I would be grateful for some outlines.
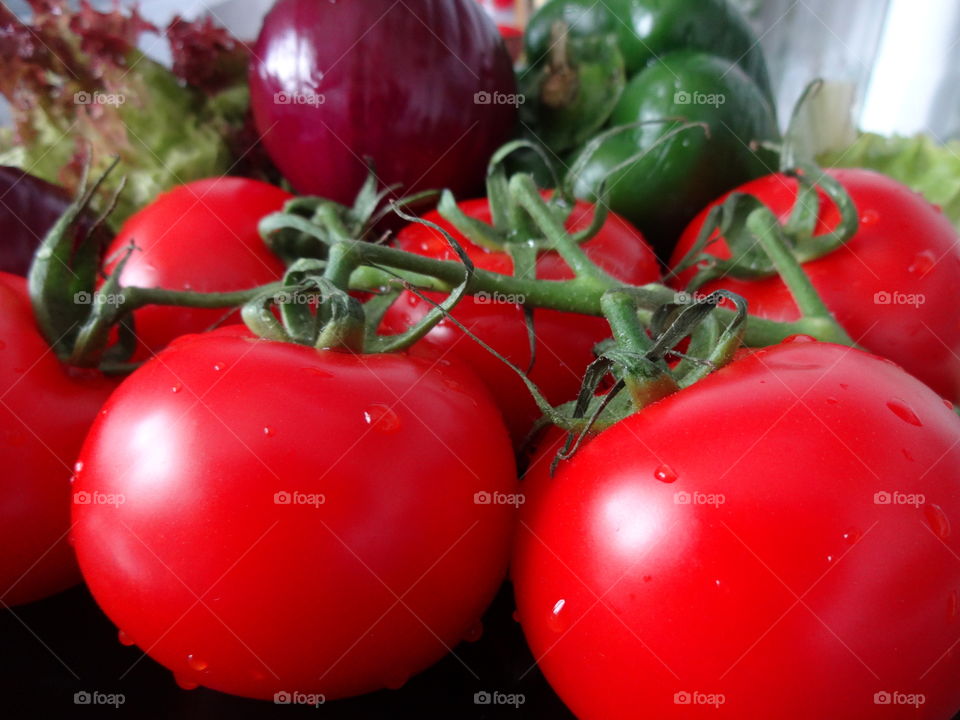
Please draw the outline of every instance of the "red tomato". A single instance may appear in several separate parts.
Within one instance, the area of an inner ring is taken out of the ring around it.
[[[85,444],[77,486],[95,501],[74,507],[74,544],[85,579],[102,609],[134,642],[187,683],[269,700],[278,692],[322,693],[328,700],[397,685],[440,658],[475,626],[505,574],[515,513],[516,474],[507,433],[482,384],[468,370],[405,355],[354,355],[256,339],[241,329],[227,328],[181,339],[129,377],[110,400]]]
[[[934,392],[887,360],[841,346],[795,341],[755,352],[601,432],[544,486],[543,496],[524,506],[513,570],[519,617],[537,662],[556,691],[581,720],[635,719],[639,708],[650,718],[715,717],[856,720],[889,716],[947,720],[960,708],[960,655],[953,650],[960,637],[960,538],[950,530],[960,517],[960,420]]]
[[[537,340],[536,363],[529,376],[554,405],[575,398],[586,366],[593,360],[593,345],[611,335],[605,319],[537,309],[534,313]],[[510,369],[451,324],[442,321],[421,343],[441,355],[452,353],[471,365],[490,388],[516,441],[522,440],[540,413],[521,380]],[[522,307],[517,298],[495,297],[465,298],[452,314],[472,332],[523,370],[530,362],[529,342]],[[659,269],[654,255],[638,231],[613,213],[602,230],[583,247],[593,261],[626,283],[643,284],[659,280]],[[410,224],[399,233],[397,245],[403,250],[441,259],[457,259],[441,233],[420,224]],[[512,260],[506,253],[490,252],[470,242],[434,211],[423,217],[445,228],[464,248],[478,268],[512,275]],[[382,331],[399,332],[422,318],[433,307],[407,292],[386,315]],[[574,277],[565,263],[554,251],[539,256],[536,277],[543,279],[565,279]],[[566,227],[574,232],[588,227],[593,216],[593,205],[578,201]],[[488,223],[491,219],[489,205],[485,198],[460,203],[464,213]],[[436,302],[442,296],[428,295]]]
[[[125,285],[205,292],[241,290],[272,282],[283,276],[284,265],[265,245],[258,232],[258,223],[263,216],[279,210],[292,195],[272,185],[244,178],[222,177],[191,182],[159,195],[153,202],[127,220],[108,251],[108,258],[115,261],[119,253],[133,241],[140,250],[132,255],[123,272],[122,280]],[[178,336],[207,330],[225,319],[225,310],[161,306],[148,306],[134,313],[136,332],[143,345],[137,356],[142,359],[161,349]],[[227,321],[238,322],[234,314]]]
[[[70,511],[70,482],[76,457],[86,432],[115,384],[96,372],[71,369],[61,364],[36,327],[24,278],[0,272],[0,444],[4,465],[0,489],[0,604],[15,605],[43,598],[80,581],[73,553],[66,540]]]
[[[918,194],[884,175],[864,170],[829,170],[846,189],[860,212],[860,228],[855,237],[835,252],[804,265],[807,274],[836,318],[857,343],[875,353],[892,359],[943,395],[960,402],[960,328],[953,299],[960,282],[960,243],[951,222]],[[756,281],[743,281],[727,278],[705,285],[704,293],[723,287],[747,298],[751,314],[775,320],[797,320],[800,314],[787,288],[778,277]],[[785,221],[796,200],[797,182],[781,175],[772,175],[747,183],[736,191],[755,195]],[[709,207],[685,230],[670,264],[677,264],[695,242]],[[835,205],[822,195],[818,233],[834,228],[839,218]],[[725,243],[719,240],[707,250],[720,257],[730,257]],[[692,274],[688,271],[672,284],[681,288]]]

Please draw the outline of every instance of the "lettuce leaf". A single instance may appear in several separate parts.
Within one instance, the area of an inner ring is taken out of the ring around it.
[[[939,145],[932,137],[923,134],[912,137],[886,137],[874,134],[861,134],[853,144],[845,149],[821,154],[818,158],[820,164],[826,167],[861,167],[884,173],[922,194],[932,203],[940,207],[960,231],[960,140]]]

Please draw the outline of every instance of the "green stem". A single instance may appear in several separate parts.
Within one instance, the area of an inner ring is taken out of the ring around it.
[[[588,279],[594,284],[609,290],[622,284],[608,274],[591,261],[577,242],[567,233],[566,229],[543,199],[531,176],[523,174],[516,174],[510,180],[510,190],[518,204],[529,214],[551,246],[571,268],[578,278]]]
[[[768,208],[761,207],[751,213],[746,222],[747,228],[757,239],[770,258],[783,281],[790,291],[801,313],[805,319],[816,321],[829,336],[824,339],[849,345],[853,344],[851,338],[835,320],[799,262],[787,246],[783,236],[783,230],[778,220]]]

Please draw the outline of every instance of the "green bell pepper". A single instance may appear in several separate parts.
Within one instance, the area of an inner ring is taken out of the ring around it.
[[[767,69],[757,38],[737,10],[723,0],[551,0],[533,16],[525,34],[528,67],[520,71],[521,84],[527,98],[523,120],[531,138],[542,143],[577,171],[567,179],[577,196],[593,201],[605,189],[611,208],[636,223],[662,256],[667,256],[685,226],[705,205],[739,184],[777,169],[776,152],[769,147],[780,140]],[[590,142],[600,131],[631,124],[599,141]],[[704,125],[675,132],[682,120]],[[601,39],[613,40],[617,52],[611,54]]]

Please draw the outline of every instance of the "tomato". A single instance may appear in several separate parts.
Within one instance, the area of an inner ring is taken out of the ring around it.
[[[69,525],[70,483],[75,459],[86,432],[115,384],[96,372],[74,370],[61,364],[36,328],[24,278],[0,272],[0,443],[4,467],[0,486],[0,604],[15,605],[36,600],[72,586],[80,580],[73,553],[66,540]]]
[[[795,341],[757,351],[604,430],[559,470],[540,498],[524,506],[513,569],[519,617],[536,660],[556,691],[581,720],[615,720],[643,716],[659,718],[715,717],[855,720],[887,716],[948,719],[960,708],[960,655],[953,650],[960,637],[960,538],[950,530],[960,516],[960,420],[936,394],[888,360],[837,345]]]
[[[92,501],[73,505],[75,547],[84,577],[101,608],[133,642],[175,673],[183,686],[200,685],[243,696],[271,699],[279,692],[321,693],[331,700],[398,684],[436,661],[474,628],[505,574],[516,507],[516,473],[507,432],[483,385],[468,370],[403,354],[363,356],[255,339],[242,329],[226,328],[181,339],[134,373],[118,388],[84,444],[76,487]]]
[[[223,177],[195,181],[166,192],[126,221],[108,251],[109,271],[125,247],[134,241],[139,249],[132,255],[121,277],[124,285],[204,292],[241,290],[272,282],[283,276],[284,265],[264,244],[258,232],[258,223],[263,216],[279,210],[292,195],[274,186],[246,178]],[[237,320],[236,314],[228,317],[224,310],[149,305],[134,314],[136,332],[142,344],[138,357],[143,360],[180,335],[204,331],[220,322]]]
[[[529,375],[551,403],[557,404],[575,398],[584,370],[593,358],[593,345],[611,335],[605,319],[538,309],[533,313],[536,332],[536,362]],[[442,355],[451,353],[472,366],[492,391],[515,441],[522,440],[540,413],[522,381],[507,366],[449,322],[441,322],[420,344]],[[520,368],[526,369],[530,362],[530,346],[520,298],[489,296],[465,298],[451,314],[469,330]],[[601,231],[583,246],[591,260],[625,282],[643,284],[659,280],[659,269],[655,257],[638,232],[624,220],[612,213]],[[409,225],[398,234],[397,243],[402,250],[437,258],[456,260],[456,256],[440,232],[419,224]],[[512,275],[513,262],[507,253],[489,251],[470,242],[435,211],[423,217],[447,230],[464,248],[477,268]],[[406,292],[386,315],[382,331],[399,332],[422,318],[433,306]],[[566,279],[574,277],[565,262],[554,252],[541,253],[536,264],[538,279]],[[578,201],[568,221],[567,227],[572,233],[590,226],[594,206]],[[488,224],[492,220],[487,199],[461,202],[461,211]],[[436,303],[441,296],[428,294]]]
[[[875,172],[854,169],[829,171],[845,188],[859,211],[860,227],[856,235],[840,249],[803,265],[814,286],[841,324],[856,342],[872,352],[891,358],[943,395],[960,402],[960,328],[953,299],[960,280],[960,246],[955,229],[940,211],[906,186]],[[789,321],[799,319],[799,312],[788,290],[778,276],[751,282],[727,278],[703,286],[704,293],[723,287],[747,298],[751,314],[769,319]],[[795,204],[797,190],[796,180],[773,174],[742,186],[736,191],[755,195],[784,221]],[[675,266],[695,242],[709,207],[686,230],[672,259]],[[839,218],[836,206],[822,195],[818,234],[835,228]],[[707,251],[720,257],[730,257],[722,239],[709,247]],[[682,288],[691,274],[684,273],[672,283]]]

